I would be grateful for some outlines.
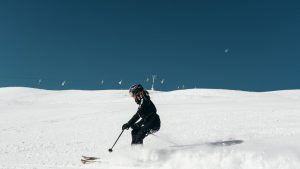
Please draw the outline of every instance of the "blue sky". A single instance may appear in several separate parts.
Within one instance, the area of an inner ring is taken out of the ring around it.
[[[165,79],[164,85],[157,84],[157,90],[172,90],[183,85],[187,88],[220,88],[253,91],[264,91],[286,89],[299,89],[300,83],[299,73],[300,69],[300,2],[294,1],[244,1],[232,0],[224,1],[220,0],[194,1],[109,1],[49,0],[30,0],[26,1],[2,0],[0,4],[0,87],[17,86],[38,87],[38,80],[43,79],[40,88],[51,89],[110,89],[127,88],[134,83],[141,83],[147,86],[146,79],[155,73],[159,80]],[[64,80],[68,81],[64,87],[58,84]],[[123,79],[123,86],[119,87],[116,83]],[[101,80],[105,80],[105,86],[100,85]]]

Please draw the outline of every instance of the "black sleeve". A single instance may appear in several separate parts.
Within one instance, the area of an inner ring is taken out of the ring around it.
[[[133,126],[133,123],[134,125],[136,121],[140,118],[138,113],[136,113],[128,122],[129,126]]]
[[[143,114],[146,110],[148,107],[150,102],[149,101],[149,100],[144,98],[144,99],[141,100],[141,103],[137,111],[137,114],[141,115],[142,117],[143,115]]]
[[[145,110],[147,110],[151,102],[149,99],[145,98],[143,99],[142,99],[139,107],[137,111],[133,117],[128,121],[128,124],[131,126],[135,124],[139,119],[139,118],[143,118],[145,116],[145,112],[148,112]]]

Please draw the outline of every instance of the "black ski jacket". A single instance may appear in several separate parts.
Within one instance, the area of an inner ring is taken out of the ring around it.
[[[149,96],[146,96],[141,99],[141,100],[137,102],[139,105],[139,107],[137,111],[134,115],[128,122],[129,126],[131,127],[141,118],[142,120],[138,121],[139,125],[145,124],[148,120],[149,121],[154,118],[159,118],[156,112],[157,112],[156,108],[152,101],[151,101]]]

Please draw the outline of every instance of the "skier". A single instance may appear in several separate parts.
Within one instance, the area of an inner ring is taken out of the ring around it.
[[[135,84],[130,87],[129,92],[135,101],[139,106],[137,111],[129,121],[122,126],[122,130],[129,129],[131,126],[132,130],[131,134],[132,136],[132,140],[131,144],[133,145],[138,144],[143,144],[143,139],[148,135],[157,132],[160,128],[160,119],[155,106],[151,100],[150,99],[149,93],[145,90],[144,89],[141,84]]]

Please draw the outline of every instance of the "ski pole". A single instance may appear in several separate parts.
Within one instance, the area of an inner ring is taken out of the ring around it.
[[[122,131],[113,145],[110,149],[107,150],[110,152],[114,151],[112,150],[115,145],[119,139],[122,134],[123,134],[124,130],[122,130]]]

